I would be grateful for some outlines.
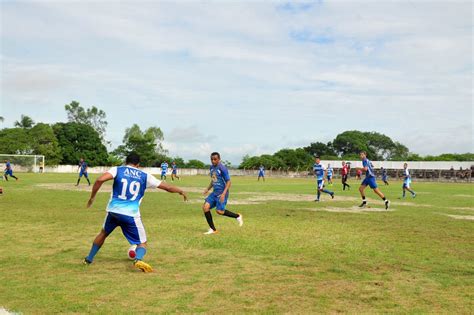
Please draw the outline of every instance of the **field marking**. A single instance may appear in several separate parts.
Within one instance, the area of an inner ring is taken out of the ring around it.
[[[472,198],[474,198],[474,195],[461,194],[457,194],[453,196],[457,197]]]
[[[344,207],[346,208],[339,207],[335,207],[313,208],[297,208],[297,210],[304,210],[317,212],[322,211],[328,212],[345,213],[358,213],[379,212],[391,212],[396,211],[390,207],[387,211],[385,208],[361,208],[357,206],[353,206],[351,207]]]
[[[455,219],[462,220],[474,220],[474,216],[470,215],[454,215],[444,214],[447,216]]]

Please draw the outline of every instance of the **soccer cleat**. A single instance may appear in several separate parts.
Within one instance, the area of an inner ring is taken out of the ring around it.
[[[314,202],[320,202],[320,200],[319,199],[315,199]]]
[[[92,261],[88,260],[86,256],[83,261],[84,266],[85,265],[89,265],[92,264]]]
[[[388,210],[390,205],[390,201],[388,200],[386,200],[385,203],[385,209]]]
[[[148,264],[140,260],[135,260],[134,265],[136,268],[146,273],[154,271],[153,270],[153,268]]]
[[[205,235],[209,235],[216,234],[219,232],[216,230],[214,230],[210,228],[207,232],[203,233]]]
[[[334,199],[334,195],[336,194],[332,193],[331,196],[332,199]]]
[[[243,221],[243,217],[240,213],[239,215],[236,219],[238,222],[240,227],[242,227],[244,223]]]
[[[416,193],[414,193],[413,195],[412,193],[412,198],[415,198],[416,197]]]
[[[367,204],[364,200],[359,206],[359,208],[364,208],[368,205]]]

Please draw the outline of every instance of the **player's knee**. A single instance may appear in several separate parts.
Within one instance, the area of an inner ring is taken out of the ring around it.
[[[216,210],[216,211],[219,215],[223,215],[225,211],[223,210]]]

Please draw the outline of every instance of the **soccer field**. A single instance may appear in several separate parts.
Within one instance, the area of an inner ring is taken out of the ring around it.
[[[118,229],[107,240],[91,266],[83,266],[82,262],[103,222],[111,185],[104,186],[92,209],[85,208],[90,189],[82,182],[80,188],[74,187],[77,174],[20,174],[20,181],[0,182],[4,189],[4,195],[0,197],[0,238],[3,249],[0,258],[0,306],[12,311],[31,313],[83,312],[106,313],[206,312],[215,313],[266,312],[285,313],[346,312],[414,312],[471,313],[474,309],[474,197],[472,184],[412,183],[418,198],[401,200],[401,181],[381,188],[392,202],[391,211],[385,211],[382,202],[370,191],[366,191],[371,208],[361,212],[357,207],[360,201],[355,180],[351,182],[352,190],[343,192],[338,181],[334,186],[335,200],[324,194],[320,203],[314,203],[315,179],[269,178],[264,184],[253,178],[234,177],[228,209],[244,214],[245,224],[241,229],[233,219],[212,214],[220,234],[208,236],[201,234],[209,229],[201,210],[203,199],[201,192],[209,182],[208,177],[187,177],[175,183],[189,191],[190,202],[184,204],[178,195],[148,191],[141,206],[142,217],[148,234],[148,252],[144,259],[155,268],[155,273],[145,274],[134,269],[126,254],[129,245]]]

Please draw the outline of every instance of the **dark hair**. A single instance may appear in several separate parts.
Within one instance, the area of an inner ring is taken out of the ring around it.
[[[127,155],[126,160],[126,164],[137,165],[140,163],[140,157],[137,153],[133,152],[131,152]]]
[[[318,154],[314,154],[314,158],[316,158],[320,159],[320,156]]]
[[[360,154],[364,153],[362,154],[367,155],[367,152],[365,151],[360,151]]]
[[[211,153],[211,157],[214,156],[218,156],[219,160],[220,158],[220,154],[217,152],[213,152]]]

